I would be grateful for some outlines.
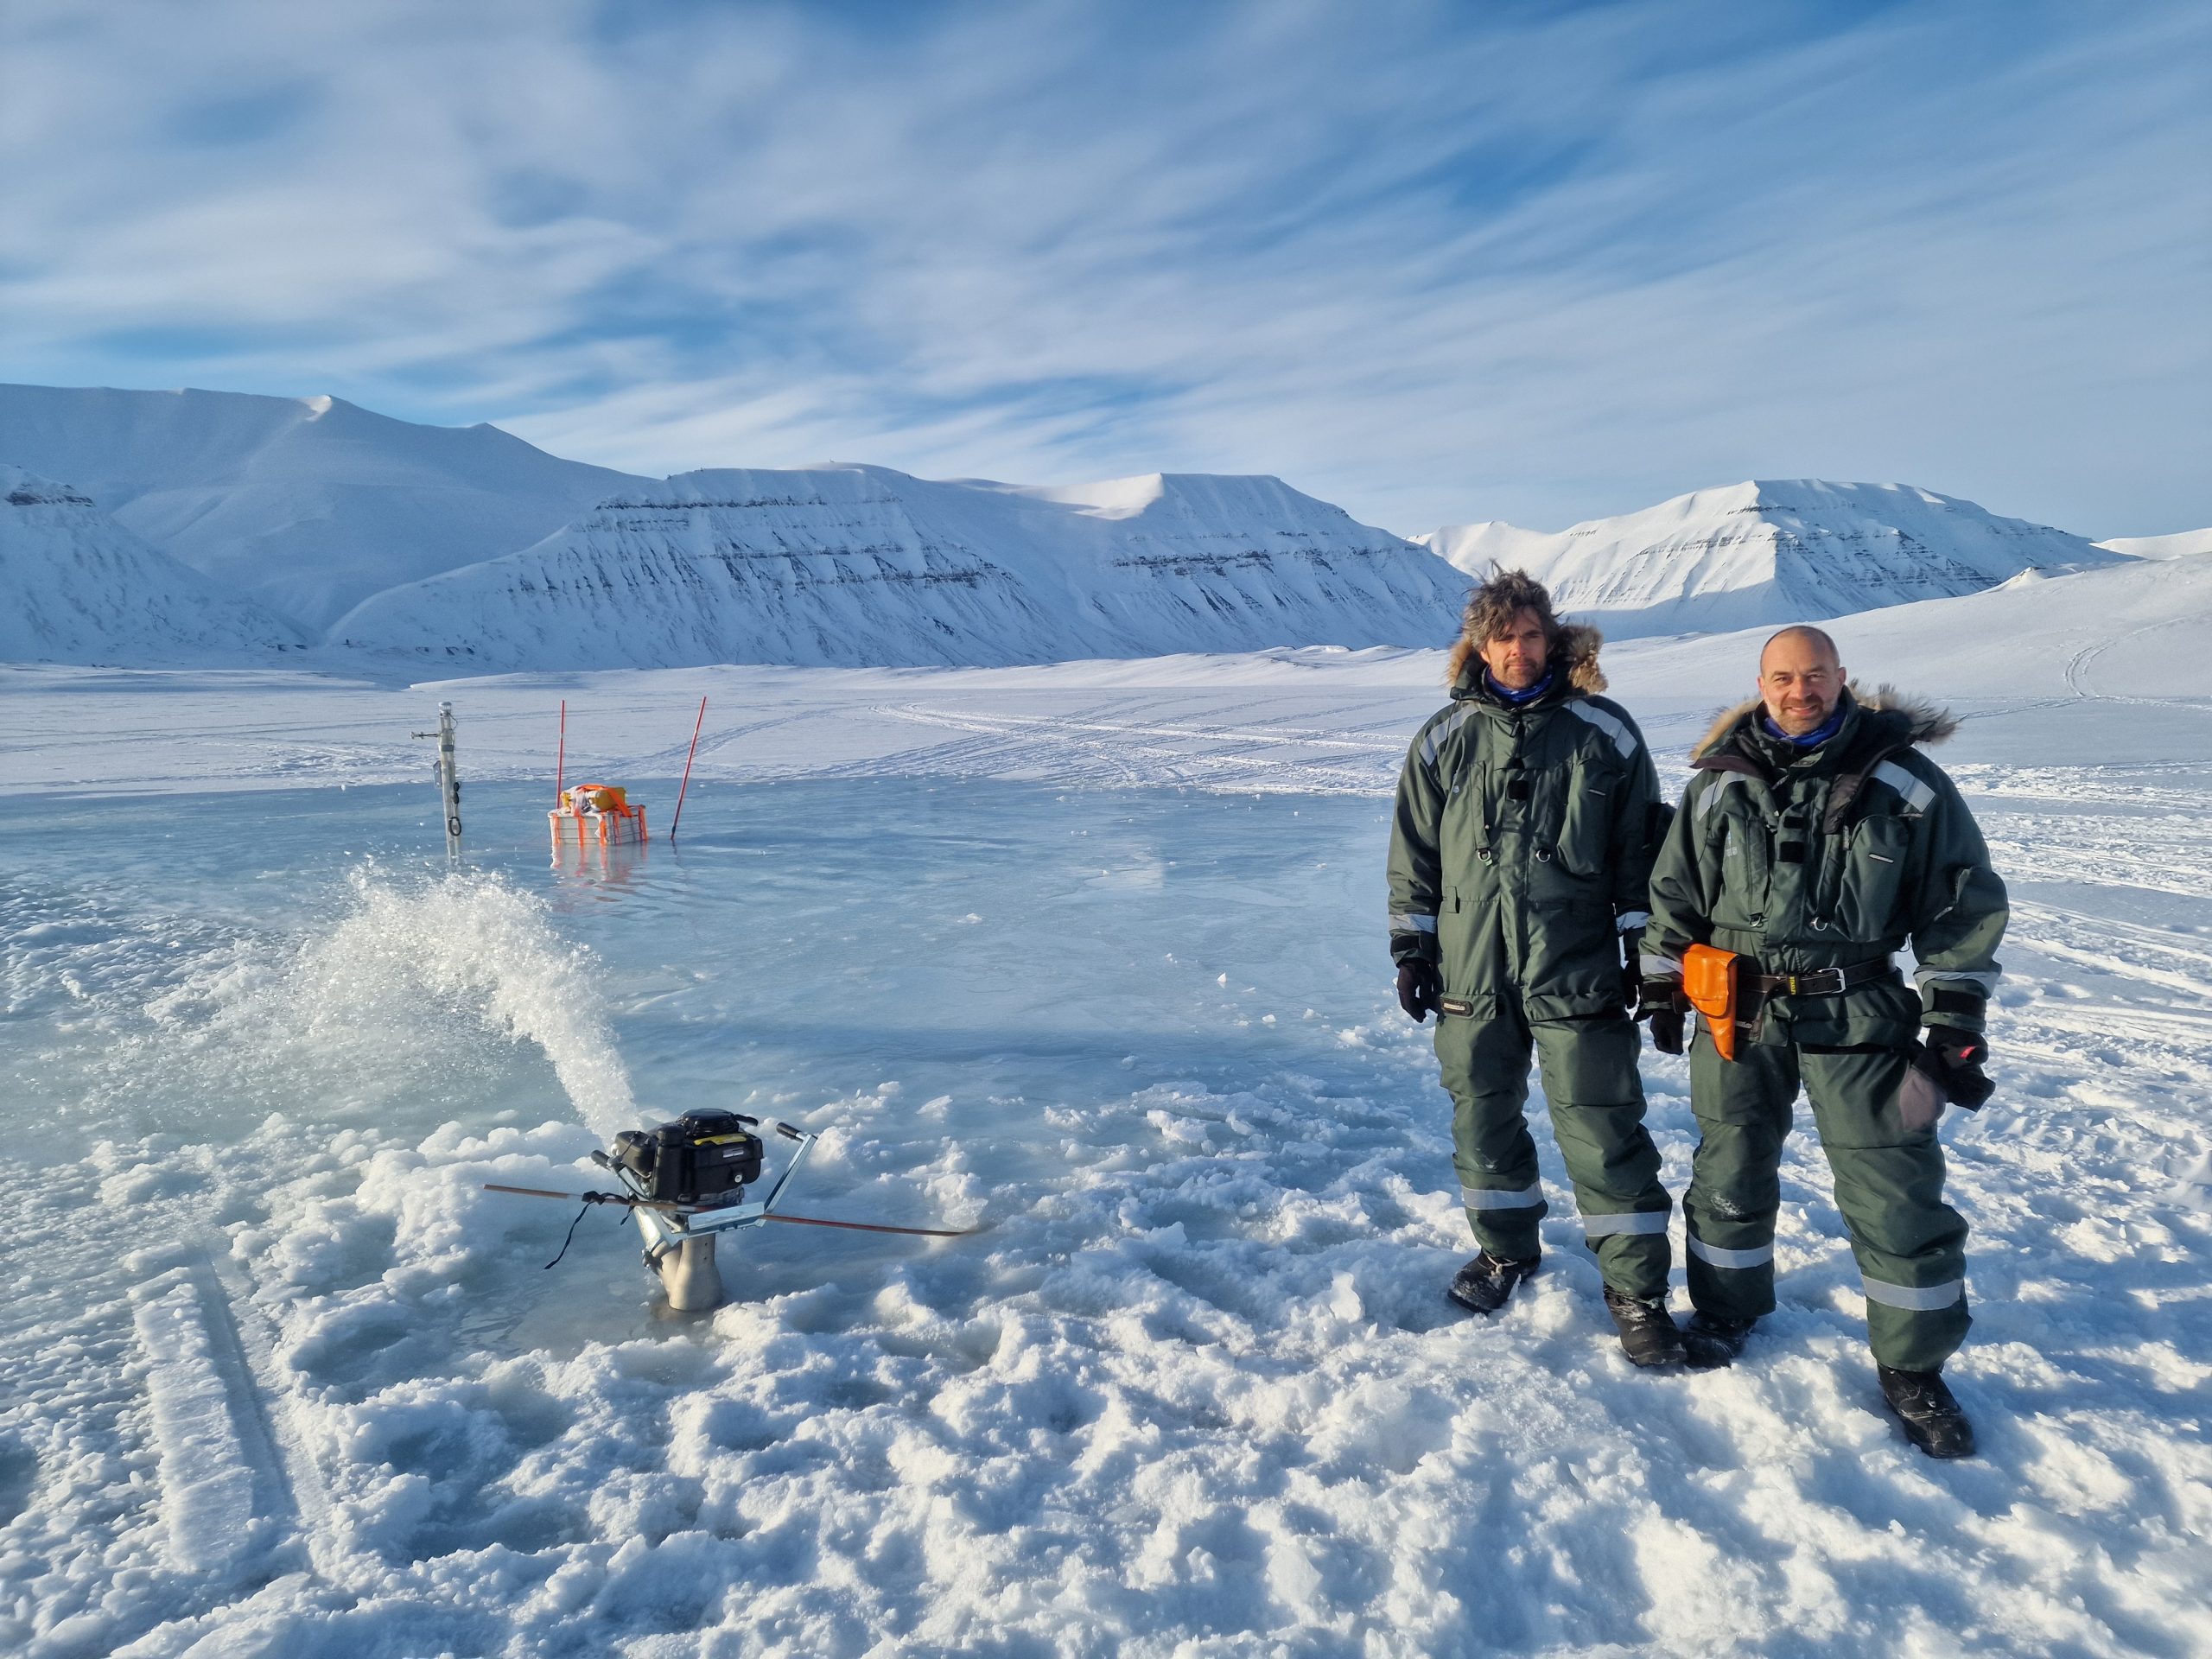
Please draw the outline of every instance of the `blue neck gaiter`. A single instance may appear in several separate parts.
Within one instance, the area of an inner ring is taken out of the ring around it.
[[[1801,750],[1810,750],[1834,736],[1843,723],[1847,711],[1841,699],[1827,721],[1813,730],[1801,735],[1788,734],[1774,722],[1770,716],[1762,711],[1760,717],[1764,731],[1771,737]]]
[[[1516,690],[1503,684],[1484,667],[1484,682],[1492,693],[1511,705],[1519,706],[1535,700],[1550,689],[1554,676],[1548,671],[1535,683],[1525,690]]]

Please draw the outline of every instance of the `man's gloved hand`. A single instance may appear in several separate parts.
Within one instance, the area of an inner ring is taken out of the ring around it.
[[[1679,1056],[1686,1051],[1687,1011],[1681,1001],[1679,982],[1670,977],[1649,977],[1642,980],[1636,1018],[1649,1022],[1653,1046],[1660,1052]]]
[[[1410,958],[1399,963],[1396,978],[1396,993],[1402,1009],[1418,1023],[1424,1022],[1427,1014],[1439,1011],[1443,983],[1437,965],[1422,958]]]
[[[1977,1109],[1993,1095],[1994,1085],[1984,1069],[1988,1049],[1983,1034],[1933,1023],[1926,1027],[1923,1039],[1926,1070],[1942,1089],[1947,1100],[1967,1109]]]
[[[1632,1020],[1640,1017],[1643,984],[1640,964],[1640,931],[1632,929],[1619,934],[1621,954],[1622,995],[1627,1014]]]

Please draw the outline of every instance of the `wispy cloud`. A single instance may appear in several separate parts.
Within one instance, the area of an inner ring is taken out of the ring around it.
[[[928,474],[1058,479],[1148,469],[1270,471],[1395,528],[1491,515],[1548,525],[1739,476],[1805,474],[1916,480],[2101,535],[2212,521],[2202,460],[2212,426],[2212,26],[2196,5],[1336,4],[761,6],[533,0],[306,8],[234,0],[111,9],[15,0],[0,22],[0,149],[10,182],[0,278],[0,374],[19,378],[335,392],[417,419],[493,420],[559,452],[636,470],[862,458]]]

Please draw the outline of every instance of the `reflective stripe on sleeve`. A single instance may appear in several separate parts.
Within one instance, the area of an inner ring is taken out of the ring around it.
[[[1887,785],[1904,798],[1910,814],[1923,813],[1935,797],[1935,791],[1927,784],[1895,762],[1884,761],[1874,768],[1871,775],[1873,779]]]
[[[1647,978],[1680,979],[1682,971],[1680,961],[1663,954],[1643,952],[1638,957],[1640,971]]]
[[[1435,934],[1439,925],[1435,915],[1413,912],[1390,912],[1389,919],[1390,931],[1397,932],[1413,932]]]
[[[1865,1295],[1870,1300],[1907,1311],[1936,1311],[1950,1306],[1962,1298],[1964,1282],[1962,1278],[1928,1287],[1907,1287],[1895,1285],[1867,1276],[1862,1272],[1862,1283]]]
[[[1442,746],[1457,730],[1478,712],[1471,704],[1456,709],[1433,727],[1422,741],[1421,753],[1424,762],[1432,767],[1435,766]]]
[[[1591,1237],[1624,1234],[1637,1235],[1666,1233],[1671,1212],[1667,1211],[1605,1214],[1584,1214],[1581,1218],[1586,1236]]]
[[[1535,1206],[1543,1202],[1540,1184],[1516,1190],[1478,1190],[1462,1186],[1463,1201],[1467,1209],[1478,1211],[1510,1209]]]
[[[1686,1237],[1688,1252],[1714,1267],[1738,1270],[1752,1268],[1771,1263],[1774,1255],[1773,1243],[1748,1249],[1727,1249],[1707,1244],[1694,1235]]]
[[[1637,752],[1637,744],[1635,734],[1625,723],[1605,710],[1593,707],[1586,701],[1576,699],[1565,703],[1567,710],[1609,735],[1624,758],[1632,758]]]
[[[1617,931],[1623,932],[1642,929],[1647,925],[1649,920],[1649,911],[1637,910],[1623,912],[1617,920]]]

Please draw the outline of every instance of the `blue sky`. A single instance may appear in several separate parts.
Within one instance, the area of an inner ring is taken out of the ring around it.
[[[0,379],[336,395],[413,420],[496,423],[560,454],[639,471],[862,459],[927,474],[1058,481],[1158,470],[1271,473],[1397,531],[1495,517],[1546,529],[1750,476],[1910,481],[2100,537],[2212,524],[2212,6],[2141,3],[1410,2],[744,5],[696,0],[357,0],[326,8],[236,0],[11,0],[0,13]]]

